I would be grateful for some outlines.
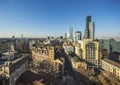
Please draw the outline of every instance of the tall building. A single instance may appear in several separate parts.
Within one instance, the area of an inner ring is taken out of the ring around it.
[[[82,39],[82,33],[79,31],[78,30],[75,34],[75,42],[77,42]]]
[[[67,39],[67,33],[65,33],[65,39]]]
[[[73,29],[74,28],[70,27],[69,32],[69,39],[73,40]]]
[[[23,38],[23,35],[21,33],[21,38]]]
[[[95,40],[89,39],[83,39],[83,41],[80,41],[82,42],[76,44],[75,47],[75,54],[81,59],[86,62],[88,67],[99,68],[101,65],[101,61],[100,63],[101,58],[99,44],[99,42]]]
[[[69,35],[70,35],[68,31],[67,35],[67,39],[69,39]]]
[[[95,32],[94,26],[94,22],[91,21],[91,16],[87,16],[86,19],[86,29],[85,30],[84,39],[90,39],[94,40]]]
[[[89,38],[93,40],[94,40],[95,32],[94,34],[95,31],[94,26],[94,22],[89,22]]]
[[[88,66],[93,67],[99,67],[101,65],[100,60],[101,58],[99,54],[99,42],[98,41],[94,41],[91,39],[84,39],[83,42],[83,60],[85,60],[88,64]]]

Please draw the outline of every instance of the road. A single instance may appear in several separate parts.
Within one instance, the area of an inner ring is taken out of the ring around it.
[[[71,57],[68,53],[65,53],[65,57],[64,55],[65,60],[64,67],[64,71],[63,80],[61,85],[85,85],[76,79],[76,75],[74,70],[72,66]]]

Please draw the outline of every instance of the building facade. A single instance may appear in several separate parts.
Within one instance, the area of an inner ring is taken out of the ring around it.
[[[71,26],[69,29],[69,39],[73,40],[73,28]]]
[[[82,39],[84,40],[80,42],[82,43],[77,43],[75,46],[75,54],[81,59],[85,61],[88,65],[88,67],[97,67],[97,68],[101,66],[101,61],[100,63],[101,57],[99,45],[99,42],[97,40],[87,39]]]
[[[33,47],[32,55],[33,59],[33,66],[34,66],[36,71],[42,70],[46,70],[47,69],[47,73],[48,72],[50,72],[50,71],[54,73],[55,75],[55,73],[59,74],[60,71],[63,75],[64,71],[64,59],[55,59],[55,47],[53,46],[39,46],[37,47]],[[46,67],[47,68],[46,69],[41,68],[39,67],[42,65],[47,65],[42,67],[45,67]],[[45,66],[50,66],[48,67]],[[33,70],[32,68],[31,70]],[[45,63],[46,61],[46,64]]]
[[[82,39],[82,33],[79,31],[78,30],[75,34],[75,40],[73,41],[77,42]]]
[[[90,39],[94,40],[95,33],[94,22],[91,21],[91,16],[87,16],[86,19],[86,27],[84,37],[84,39]]]
[[[45,57],[47,58],[45,59],[50,58],[48,59],[53,59],[54,61],[55,55],[55,50],[53,46],[39,46],[37,47],[33,47],[32,53],[33,59],[38,60],[40,60]]]
[[[25,55],[20,55],[16,56],[13,58],[11,58],[11,60],[3,62],[5,63],[1,65],[1,69],[3,81],[3,85],[16,85],[16,82],[21,75],[27,70],[28,70],[28,55],[27,55],[23,54]]]
[[[120,64],[113,61],[109,59],[105,59],[101,60],[102,62],[102,67],[103,71],[105,71],[109,76],[113,76],[119,80],[120,80]]]
[[[101,58],[99,52],[99,42],[98,41],[94,41],[91,39],[84,39],[83,42],[83,58],[82,56],[83,60],[85,60],[87,62],[90,67],[95,67],[93,66],[98,67],[100,66],[100,60]]]
[[[82,56],[83,51],[81,47],[82,44],[78,43],[80,44],[76,44],[75,47],[75,53],[78,57],[82,59],[83,54]]]
[[[93,32],[95,32],[94,23],[95,22],[89,22],[89,38],[93,40],[94,40],[95,33]]]
[[[65,39],[67,39],[67,33],[65,33]]]

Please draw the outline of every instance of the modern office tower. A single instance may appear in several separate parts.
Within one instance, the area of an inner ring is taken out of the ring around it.
[[[67,39],[67,33],[65,33],[65,39]]]
[[[21,33],[21,38],[23,38],[23,35]]]
[[[69,39],[69,31],[67,34],[67,39]]]
[[[89,34],[90,36],[89,31],[89,22],[91,22],[91,16],[87,16],[86,19],[86,27],[84,37],[84,39],[89,39]]]
[[[85,29],[84,39],[89,39],[89,29]]]
[[[75,42],[79,42],[77,41],[81,40],[82,34],[80,31],[76,31],[75,34]]]
[[[93,40],[94,40],[95,32],[94,26],[94,22],[89,22],[89,38]]]
[[[102,64],[100,64],[100,58],[101,60],[99,53],[99,42],[98,41],[94,41],[91,39],[84,39],[83,42],[83,60],[85,60],[88,64],[89,67],[98,67]]]
[[[70,27],[69,32],[69,39],[73,40],[73,29],[74,28]]]
[[[95,37],[94,33],[95,34],[94,30],[95,32],[94,26],[94,22],[91,21],[91,16],[87,16],[86,19],[86,27],[84,37],[84,39],[90,39],[94,40],[94,35]]]

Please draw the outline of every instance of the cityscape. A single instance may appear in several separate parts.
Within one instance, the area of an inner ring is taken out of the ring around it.
[[[120,23],[120,14],[119,10],[120,6],[120,0],[83,0],[38,0],[11,0],[7,1],[1,0],[0,3],[0,7],[1,11],[0,16],[1,20],[0,21],[0,30],[1,28],[0,37],[0,85],[120,85],[120,29],[119,31],[120,26],[119,21]]]

